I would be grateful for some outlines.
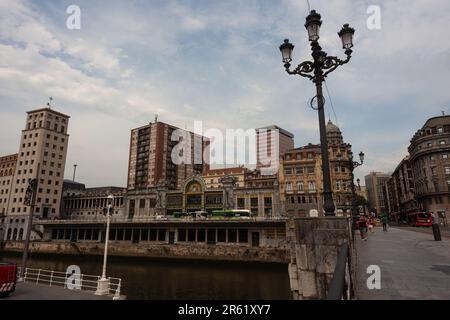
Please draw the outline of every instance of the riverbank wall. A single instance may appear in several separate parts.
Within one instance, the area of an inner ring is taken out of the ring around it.
[[[114,256],[127,257],[165,258],[173,259],[196,260],[227,261],[258,262],[288,264],[290,260],[289,252],[286,247],[253,247],[247,246],[217,245],[158,244],[148,243],[128,244],[121,242],[114,242],[110,241],[108,247],[108,255]],[[71,243],[67,241],[55,241],[47,242],[37,241],[30,243],[30,253],[55,254],[60,254],[86,256],[90,256],[103,255],[104,247],[103,243]],[[17,241],[6,241],[0,249],[0,252],[23,252],[23,242]]]

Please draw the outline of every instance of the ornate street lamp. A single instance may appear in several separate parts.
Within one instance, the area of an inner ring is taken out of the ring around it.
[[[318,42],[320,33],[320,28],[322,24],[321,17],[315,10],[312,10],[306,19],[305,27],[308,33],[308,38],[311,43],[312,55],[313,61],[305,61],[301,63],[293,70],[290,70],[294,45],[290,43],[287,38],[279,48],[282,55],[282,60],[287,73],[291,75],[298,75],[311,79],[316,86],[317,107],[319,118],[319,124],[321,145],[324,197],[324,210],[326,216],[335,216],[335,207],[332,196],[328,149],[328,145],[326,135],[326,131],[324,109],[324,100],[322,90],[322,84],[329,73],[333,72],[336,68],[349,62],[352,53],[354,29],[345,24],[342,29],[338,34],[342,41],[343,47],[345,49],[346,59],[342,60],[334,56],[329,56],[323,51]]]
[[[104,252],[103,263],[102,274],[101,278],[97,281],[97,291],[94,293],[97,295],[105,295],[109,294],[109,278],[106,278],[106,271],[107,261],[108,247],[109,237],[110,223],[111,211],[113,207],[114,203],[114,197],[111,193],[107,198],[107,209],[106,213],[107,219],[106,230],[105,241]]]
[[[362,165],[363,165],[365,154],[361,151],[359,154],[360,162],[354,161],[353,160],[353,154],[350,150],[349,155],[349,159],[351,175],[351,179],[352,199],[352,211],[353,225],[353,229],[355,229],[356,223],[359,218],[357,213],[356,202],[356,190],[354,182],[354,169]],[[358,180],[358,187],[359,185],[359,178]]]
[[[28,184],[29,184],[26,190],[24,200],[24,205],[29,207],[29,215],[28,217],[26,233],[24,247],[22,258],[22,263],[19,276],[19,281],[24,281],[24,277],[29,253],[29,245],[31,236],[31,232],[33,225],[33,220],[35,211],[36,199],[39,182],[40,163],[38,163],[36,172],[37,172],[36,178],[32,179],[29,179]]]

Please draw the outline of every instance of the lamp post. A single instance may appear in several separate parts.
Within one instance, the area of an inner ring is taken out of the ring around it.
[[[109,294],[109,279],[106,278],[106,269],[107,259],[108,247],[109,237],[110,221],[111,209],[113,205],[114,197],[114,196],[110,194],[107,198],[108,199],[107,208],[107,215],[106,213],[107,219],[105,239],[104,253],[103,262],[102,274],[101,279],[98,280],[97,291],[94,293],[97,295],[105,295]]]
[[[299,75],[312,80],[316,87],[317,106],[319,121],[320,136],[322,160],[324,199],[324,210],[326,216],[335,216],[335,207],[332,196],[328,147],[326,132],[324,109],[324,100],[322,90],[322,84],[329,73],[333,72],[336,68],[349,62],[352,53],[354,29],[345,24],[338,34],[342,41],[343,49],[345,49],[346,59],[342,60],[334,56],[329,56],[323,51],[318,42],[320,27],[322,25],[321,16],[313,9],[306,19],[305,28],[307,29],[309,41],[311,42],[312,55],[313,61],[305,61],[301,63],[293,70],[290,70],[294,45],[290,43],[287,38],[279,48],[281,52],[284,65],[287,73],[291,75]]]
[[[350,170],[351,178],[350,186],[352,190],[352,213],[353,231],[355,228],[356,222],[358,218],[356,204],[356,195],[355,176],[353,172],[356,168],[363,165],[364,161],[364,156],[365,158],[364,152],[361,151],[359,154],[359,158],[360,162],[354,161],[353,158],[353,152],[350,151],[348,154],[348,165]],[[360,180],[358,178],[358,185],[359,187],[359,182]],[[339,160],[340,156],[338,156],[338,162]]]
[[[27,187],[24,199],[24,205],[29,207],[29,214],[27,226],[26,235],[23,254],[22,259],[22,263],[19,277],[19,281],[24,281],[24,276],[28,258],[29,250],[29,244],[31,236],[31,232],[33,224],[34,213],[35,209],[36,198],[39,180],[40,162],[37,165],[37,171],[36,178],[32,179],[29,179],[28,183],[29,183],[28,187]]]

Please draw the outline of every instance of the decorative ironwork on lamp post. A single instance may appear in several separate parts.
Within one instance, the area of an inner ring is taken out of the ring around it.
[[[326,216],[335,216],[335,207],[332,195],[329,160],[324,111],[324,101],[322,89],[322,84],[329,73],[333,72],[336,68],[349,62],[352,53],[354,29],[345,24],[338,34],[342,41],[343,49],[345,49],[346,59],[342,60],[334,56],[329,56],[323,51],[318,42],[320,27],[322,25],[321,16],[313,9],[306,19],[305,28],[307,29],[309,41],[311,42],[312,55],[313,61],[305,61],[301,63],[293,70],[290,69],[292,60],[292,54],[294,47],[287,38],[279,48],[281,52],[284,65],[287,73],[291,75],[299,75],[307,78],[313,81],[316,86],[317,96],[317,107],[319,118],[320,139],[321,143],[322,162],[323,178],[324,210]]]

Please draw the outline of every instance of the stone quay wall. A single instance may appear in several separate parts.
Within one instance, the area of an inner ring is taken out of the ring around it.
[[[230,245],[209,245],[187,244],[156,244],[148,243],[128,244],[121,242],[110,241],[108,247],[108,255],[114,256],[133,257],[165,258],[203,260],[255,262],[288,264],[290,259],[288,249],[284,246],[279,248],[257,247]],[[30,242],[30,253],[56,254],[79,255],[103,255],[104,247],[103,243],[76,243],[72,244],[68,241],[62,241],[40,242]],[[2,244],[0,251],[11,252],[22,252],[24,244],[18,241],[7,241]]]
[[[354,248],[350,222],[349,218],[341,217],[321,217],[317,218],[297,218],[290,220],[287,224],[287,238],[290,255],[289,272],[291,291],[295,300],[300,300],[321,299],[325,298],[328,292],[329,286],[333,277],[340,247],[344,242],[348,243],[351,257],[350,268],[349,272],[351,277],[350,282],[354,285],[356,265],[356,252]]]

